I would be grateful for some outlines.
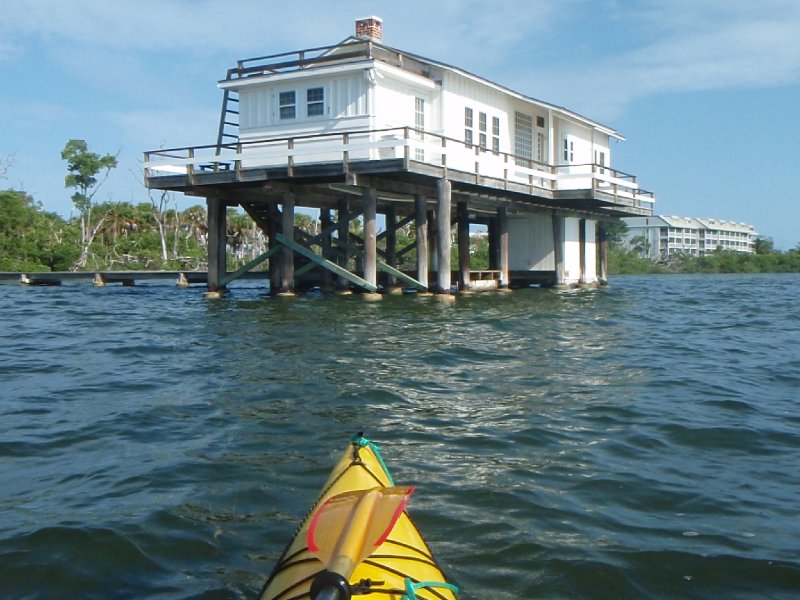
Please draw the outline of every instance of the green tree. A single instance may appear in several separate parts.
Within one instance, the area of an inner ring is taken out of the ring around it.
[[[758,237],[755,242],[755,250],[756,254],[770,254],[775,252],[773,240],[769,237]]]
[[[73,188],[77,191],[71,196],[73,203],[80,213],[80,233],[81,253],[73,268],[82,268],[86,266],[91,244],[100,224],[92,226],[92,208],[94,196],[108,176],[111,170],[117,166],[117,156],[108,154],[101,156],[96,153],[89,151],[86,141],[78,139],[70,139],[65,146],[61,153],[61,158],[67,162],[68,173],[65,178],[65,187]],[[98,176],[102,177],[99,181]]]
[[[40,205],[25,193],[13,190],[0,191],[0,270],[13,271],[42,271],[66,269],[74,262],[80,252],[75,241],[74,229],[55,214],[43,212]]]

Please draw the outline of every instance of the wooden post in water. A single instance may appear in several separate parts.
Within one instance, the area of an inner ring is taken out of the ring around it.
[[[280,291],[280,295],[289,295],[293,294],[294,282],[294,253],[289,247],[284,247],[282,251],[282,273]],[[295,197],[293,193],[287,193],[283,195],[282,204],[281,232],[289,241],[294,241],[294,219]]]
[[[500,244],[498,228],[498,217],[495,216],[490,218],[488,222],[488,235],[489,255],[488,257],[490,270],[500,270]]]
[[[331,237],[331,233],[323,236],[321,243],[322,253],[323,258],[333,261],[333,257]],[[320,225],[322,232],[330,228],[332,223],[330,208],[322,208],[320,211]],[[332,272],[327,269],[322,269],[322,277],[321,288],[329,292],[333,287],[332,278]]]
[[[562,287],[566,286],[564,256],[565,234],[565,217],[553,211],[552,219],[553,233],[554,269],[554,283],[555,287]]]
[[[429,255],[428,232],[428,225],[426,199],[423,195],[417,194],[414,199],[415,201],[415,217],[417,264],[417,280],[425,285],[429,285]]]
[[[207,297],[219,297],[224,290],[222,280],[226,273],[226,251],[227,237],[226,206],[223,201],[215,197],[207,197],[208,227],[208,268]]]
[[[451,183],[445,178],[440,178],[437,183],[437,280],[436,293],[447,295],[450,294],[451,282],[451,196],[452,192]]]
[[[397,268],[397,210],[394,204],[389,204],[385,210],[386,236],[386,262],[390,267]],[[392,290],[398,287],[397,278],[392,274],[387,274],[386,285],[387,290]]]
[[[457,239],[459,268],[458,281],[458,289],[461,291],[469,291],[470,287],[470,250],[469,227],[469,218],[468,205],[466,201],[459,201],[457,204]]]
[[[438,270],[438,254],[437,247],[438,231],[436,212],[435,210],[427,210],[427,223],[428,227],[427,232],[429,251],[428,260],[429,268],[434,271]]]
[[[343,268],[349,270],[349,249],[350,239],[348,215],[349,213],[349,200],[346,198],[342,198],[337,201],[337,214],[338,224],[337,235],[340,246],[337,264]],[[338,277],[336,287],[340,293],[349,292],[349,281],[343,277]]]
[[[509,236],[507,210],[507,206],[500,206],[497,210],[497,226],[498,248],[498,267],[501,272],[501,275],[499,284],[501,289],[507,289],[510,283],[509,264]]]
[[[597,227],[597,248],[599,271],[599,279],[601,285],[606,285],[608,282],[608,245],[606,224],[600,220]]]
[[[363,279],[373,285],[377,285],[377,237],[376,226],[377,196],[375,190],[369,187],[362,187],[364,230],[364,256]]]
[[[282,280],[282,272],[283,258],[279,251],[274,250],[278,247],[281,247],[277,240],[277,235],[280,231],[279,223],[281,218],[281,215],[277,208],[276,204],[269,204],[268,211],[269,216],[267,224],[268,228],[268,237],[269,249],[275,252],[269,259],[269,281],[270,295],[275,296],[280,293]]]
[[[586,277],[586,268],[587,264],[586,259],[586,219],[582,218],[579,221],[579,266],[580,270],[579,281],[579,285],[587,284]]]

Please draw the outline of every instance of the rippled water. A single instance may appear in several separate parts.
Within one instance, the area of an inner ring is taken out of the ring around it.
[[[460,298],[450,306],[433,300],[388,297],[379,303],[311,295],[295,299],[265,299],[259,286],[240,287],[222,301],[206,301],[199,290],[157,285],[95,289],[87,285],[44,288],[0,287],[0,598],[254,598],[351,434],[361,428],[380,445],[397,482],[417,484],[410,512],[465,598],[793,598],[800,595],[800,313],[796,299],[800,278],[796,275],[617,277],[609,289],[562,292],[536,289]]]

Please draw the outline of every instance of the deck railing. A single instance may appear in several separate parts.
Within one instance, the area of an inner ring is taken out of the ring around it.
[[[442,167],[474,176],[477,184],[482,179],[494,179],[505,185],[515,184],[527,187],[532,195],[538,191],[589,190],[595,195],[609,196],[617,203],[638,207],[654,201],[653,194],[639,188],[636,177],[604,165],[590,164],[550,165],[507,153],[493,150],[442,135],[407,127],[352,131],[256,140],[224,144],[169,149],[146,152],[144,157],[145,177],[149,181],[156,177],[179,174],[192,178],[199,172],[235,171],[239,176],[244,169],[285,167],[291,177],[299,166],[316,164],[341,163],[346,172],[354,162],[400,159],[408,169],[413,162]]]
[[[237,65],[227,71],[226,80],[231,80],[290,71],[355,59],[361,58],[368,59],[372,57],[374,49],[372,42],[368,41],[359,41],[343,45],[339,44],[244,59],[237,61]]]

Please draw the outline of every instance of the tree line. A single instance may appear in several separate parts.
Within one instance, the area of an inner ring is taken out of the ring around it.
[[[65,187],[74,189],[71,199],[78,214],[66,219],[54,213],[45,211],[39,202],[25,192],[11,189],[0,190],[0,271],[157,270],[206,270],[208,236],[206,207],[199,204],[179,211],[175,195],[162,191],[145,190],[143,202],[97,202],[95,198],[109,174],[117,165],[116,155],[91,153],[85,140],[68,140],[60,155],[67,164]],[[265,234],[247,214],[230,207],[227,216],[227,265],[232,271],[266,251],[269,245]],[[474,269],[486,269],[488,264],[488,243],[485,237],[477,236],[473,238],[471,263]],[[299,212],[295,217],[295,226],[313,236],[320,232],[320,221]],[[407,225],[396,232],[398,248],[414,245],[414,226]],[[401,254],[398,268],[413,269],[416,263],[416,250]],[[350,232],[357,237],[362,234],[362,222],[357,219],[350,222]],[[10,158],[0,161],[0,180],[14,161]]]
[[[615,274],[699,273],[761,273],[800,272],[800,244],[786,252],[777,251],[771,238],[763,237],[756,240],[755,253],[743,253],[720,249],[706,255],[677,254],[668,260],[654,261],[641,255],[639,250],[628,247],[622,242],[628,227],[620,221],[609,228],[609,273]]]
[[[118,165],[116,155],[91,153],[85,140],[68,140],[60,155],[68,164],[64,187],[73,188],[72,200],[78,215],[66,219],[42,208],[41,204],[24,192],[12,189],[0,190],[0,271],[135,270],[139,269],[202,270],[207,269],[207,211],[200,204],[179,211],[174,195],[163,191],[146,190],[143,202],[96,202],[95,197],[111,171]],[[609,224],[609,270],[611,274],[636,273],[800,272],[800,245],[787,252],[776,251],[770,238],[759,238],[755,255],[721,251],[703,256],[679,255],[666,262],[654,262],[624,245],[625,223]],[[248,215],[231,208],[227,216],[227,247],[229,268],[234,269],[266,251],[268,244],[265,234]],[[410,224],[397,231],[398,248],[413,247],[400,255],[398,268],[414,270],[416,261],[414,225]],[[487,269],[489,262],[488,237],[476,233],[471,237],[470,262],[473,270]],[[294,225],[313,236],[320,231],[320,221],[298,212]],[[0,160],[0,181],[13,165],[13,156]],[[361,234],[361,221],[355,220],[349,225],[354,235]],[[454,246],[453,265],[458,263]]]

